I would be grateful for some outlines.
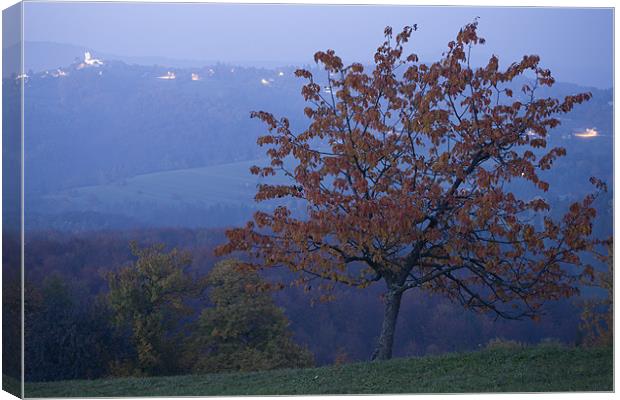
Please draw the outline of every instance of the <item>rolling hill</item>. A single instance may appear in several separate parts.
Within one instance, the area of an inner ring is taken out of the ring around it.
[[[78,59],[74,63],[56,69],[34,73],[25,80],[25,162],[27,174],[25,188],[27,207],[26,224],[29,228],[72,230],[161,226],[211,227],[243,223],[256,207],[252,199],[257,181],[248,172],[248,167],[263,156],[265,149],[256,146],[256,139],[266,131],[262,123],[249,118],[251,110],[268,110],[279,116],[289,116],[293,131],[303,131],[309,122],[301,113],[305,104],[299,93],[303,81],[294,77],[294,67],[269,69],[218,64],[200,67],[166,67],[155,65],[130,65],[121,61],[104,59],[103,65],[88,65]],[[596,176],[608,182],[612,181],[613,106],[611,90],[588,89],[573,84],[559,83],[552,88],[543,88],[538,95],[556,97],[592,90],[593,98],[562,119],[562,125],[550,133],[550,146],[561,146],[567,148],[567,157],[557,161],[547,178],[553,188],[548,194],[553,202],[559,198],[570,201],[590,190],[588,177]],[[3,95],[9,104],[12,96],[18,96],[20,85],[6,82]],[[574,136],[588,128],[596,128],[599,136],[587,138]],[[59,55],[84,49],[74,47],[59,51]],[[6,129],[19,129],[8,121]]]
[[[89,381],[66,381],[43,383],[26,383],[25,390],[26,397],[105,397],[128,396],[227,396],[252,395],[351,394],[436,393],[538,392],[613,391],[613,350],[606,348],[595,349],[567,348],[550,345],[534,347],[521,349],[501,348],[469,353],[406,359],[395,359],[384,362],[362,363],[296,370],[278,370],[261,372],[142,378],[105,379]]]

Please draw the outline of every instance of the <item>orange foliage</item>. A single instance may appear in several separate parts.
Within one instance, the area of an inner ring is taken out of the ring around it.
[[[391,28],[385,30],[385,41],[376,51],[372,71],[357,63],[346,66],[333,50],[316,52],[314,60],[325,68],[329,90],[324,91],[311,72],[299,69],[295,75],[307,81],[301,92],[308,105],[304,110],[311,122],[304,132],[292,132],[288,120],[263,111],[251,113],[266,124],[268,131],[257,143],[268,148],[271,165],[252,167],[252,174],[267,176],[276,173],[290,177],[290,185],[261,184],[255,198],[260,201],[290,196],[307,204],[307,218],[295,218],[287,207],[281,206],[271,212],[257,212],[252,223],[227,231],[228,243],[218,248],[218,255],[242,250],[252,256],[247,266],[260,267],[285,266],[300,273],[302,283],[318,278],[363,288],[382,279],[390,292],[401,293],[414,287],[440,292],[470,308],[493,311],[505,318],[536,317],[544,300],[574,295],[581,270],[580,252],[591,249],[595,241],[591,239],[595,193],[572,205],[566,215],[558,221],[545,217],[542,229],[528,223],[525,215],[550,209],[545,200],[524,200],[504,187],[510,181],[530,182],[544,194],[549,186],[537,173],[553,167],[553,161],[567,152],[562,148],[547,149],[547,131],[560,124],[558,117],[592,96],[586,92],[560,99],[535,97],[536,88],[554,84],[550,71],[539,66],[539,56],[529,55],[501,70],[496,55],[482,68],[470,68],[470,49],[485,42],[477,34],[477,22],[463,27],[440,60],[428,65],[419,62],[416,54],[404,55],[404,47],[417,27],[407,27],[394,38]],[[526,73],[535,76],[534,82],[513,93],[508,84]],[[578,273],[569,273],[568,265],[577,266]],[[293,158],[296,163],[291,168],[285,160]]]

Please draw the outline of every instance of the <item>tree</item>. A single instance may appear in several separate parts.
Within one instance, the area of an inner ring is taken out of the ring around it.
[[[394,37],[389,26],[385,31],[385,42],[376,50],[374,68],[368,74],[359,62],[346,66],[333,50],[316,52],[314,59],[328,72],[324,88],[309,71],[300,69],[295,74],[307,80],[301,92],[308,105],[304,111],[310,122],[307,130],[294,134],[288,120],[263,111],[251,113],[266,124],[269,132],[258,139],[259,146],[268,146],[269,165],[250,169],[253,174],[266,177],[280,174],[289,178],[289,184],[260,184],[255,199],[259,201],[289,197],[306,203],[307,215],[296,219],[288,208],[280,205],[272,212],[257,211],[247,226],[227,231],[228,242],[217,250],[219,255],[239,251],[249,254],[248,268],[283,266],[299,272],[303,282],[316,278],[363,288],[378,280],[386,283],[384,319],[373,359],[391,358],[394,333],[403,293],[413,288],[441,293],[471,309],[494,312],[501,318],[539,317],[543,301],[576,294],[579,275],[592,273],[591,266],[580,267],[579,252],[590,248],[595,193],[573,204],[562,219],[555,220],[545,213],[543,228],[531,224],[526,217],[549,210],[549,205],[543,198],[524,199],[513,189],[527,184],[544,193],[550,187],[538,174],[551,168],[556,158],[565,155],[565,148],[547,148],[548,131],[560,124],[557,117],[592,97],[587,92],[560,99],[535,97],[536,88],[554,84],[550,71],[539,66],[539,57],[531,54],[501,70],[497,56],[492,56],[484,67],[471,68],[471,49],[482,43],[475,21],[461,29],[439,61],[428,65],[419,62],[416,54],[404,55],[403,48],[417,27],[407,27]],[[528,73],[534,80],[513,93],[516,78],[525,80]],[[601,180],[591,179],[600,191],[605,188]]]
[[[114,314],[113,318],[116,325],[120,328],[129,329],[136,350],[137,358],[135,367],[140,374],[153,375],[176,372],[178,358],[175,336],[181,333],[179,323],[181,318],[190,316],[194,310],[186,304],[187,300],[198,297],[204,289],[204,280],[191,275],[185,270],[191,262],[190,256],[175,249],[166,253],[162,244],[140,248],[133,242],[131,246],[132,252],[138,259],[133,263],[108,275],[109,292],[108,299]]]
[[[256,272],[238,270],[238,261],[226,260],[218,263],[208,275],[209,297],[213,305],[203,311],[187,347],[188,361],[197,372],[247,371],[307,367],[313,364],[312,356],[310,352],[294,343],[290,333],[287,329],[289,323],[282,310],[273,303],[269,292],[264,290],[265,284]]]
[[[607,267],[607,271],[595,271],[588,281],[584,282],[587,286],[599,288],[605,291],[605,298],[599,298],[589,299],[584,301],[580,327],[584,334],[584,344],[590,346],[598,345],[609,346],[613,345],[613,241],[610,237],[607,244],[607,256],[599,256],[605,263]]]
[[[107,315],[108,311],[104,304],[94,301],[89,301],[79,294],[76,289],[57,274],[52,274],[45,279],[40,286],[29,286],[29,310],[25,319],[25,380],[40,381],[78,379],[92,379],[99,378],[107,374],[109,364],[116,353],[123,350],[124,341],[115,336]]]

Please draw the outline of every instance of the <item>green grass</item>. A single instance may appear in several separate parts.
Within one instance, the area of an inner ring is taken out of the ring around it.
[[[393,360],[385,362],[352,364],[308,369],[225,374],[194,375],[148,378],[134,378],[70,381],[43,383],[26,383],[25,390],[27,397],[170,396],[259,395],[336,394],[431,393],[498,392],[613,391],[613,352],[611,348],[582,349],[553,346],[539,346],[520,349],[499,349],[439,356]]]
[[[182,169],[138,175],[118,182],[100,185],[86,186],[65,190],[44,196],[43,200],[49,205],[58,207],[68,203],[74,208],[82,209],[134,202],[142,202],[155,203],[163,206],[180,203],[199,204],[208,206],[218,204],[254,204],[253,198],[259,178],[251,174],[249,170],[252,165],[267,165],[268,161],[262,159],[237,162],[198,168]]]

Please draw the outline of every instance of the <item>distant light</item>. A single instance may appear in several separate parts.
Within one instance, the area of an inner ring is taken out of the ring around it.
[[[160,76],[156,78],[159,79],[168,80],[172,80],[176,79],[176,75],[174,72],[168,71],[166,75]]]
[[[266,86],[269,85],[270,85],[270,83],[267,79],[263,78],[261,80],[261,84]]]
[[[52,75],[54,77],[62,77],[67,76],[67,73],[61,69],[57,69],[56,71],[52,72],[51,76]]]
[[[201,80],[200,76],[196,73],[192,73],[191,76],[191,80],[193,81],[197,81]]]
[[[85,52],[84,55],[84,60],[83,65],[98,66],[103,65],[103,62],[100,60],[92,57],[92,56],[90,52]]]
[[[588,128],[584,131],[580,132],[574,134],[574,136],[582,138],[590,138],[599,136],[599,134],[597,130],[593,128]]]
[[[278,76],[282,77],[283,75],[284,77],[284,72],[280,71],[278,74]]]

